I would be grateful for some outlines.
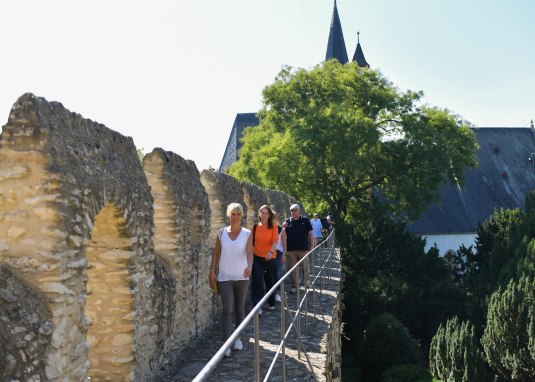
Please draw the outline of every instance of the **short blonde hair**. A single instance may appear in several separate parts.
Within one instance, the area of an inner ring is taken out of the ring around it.
[[[232,212],[239,211],[242,216],[244,215],[244,211],[242,205],[238,203],[232,203],[230,204],[229,204],[226,211],[226,215],[229,216],[230,216]]]

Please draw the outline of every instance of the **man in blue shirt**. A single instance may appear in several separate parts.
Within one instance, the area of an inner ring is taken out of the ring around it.
[[[314,247],[318,246],[321,243],[322,239],[322,230],[323,226],[321,221],[319,218],[317,213],[314,213],[313,218],[310,222],[311,222],[312,227],[313,231],[314,243]]]

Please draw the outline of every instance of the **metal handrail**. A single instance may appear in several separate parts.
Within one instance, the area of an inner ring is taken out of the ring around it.
[[[286,380],[285,345],[292,328],[297,332],[297,340],[298,358],[301,358],[301,348],[305,350],[300,338],[300,323],[301,309],[306,302],[309,292],[312,290],[318,304],[316,293],[316,282],[328,263],[335,253],[335,233],[333,229],[327,238],[320,243],[317,247],[310,251],[290,269],[281,278],[252,309],[242,322],[197,375],[192,382],[199,382],[204,381],[215,369],[224,356],[226,349],[228,349],[240,335],[243,330],[251,321],[254,316],[255,347],[254,351],[255,355],[255,381],[260,382],[259,332],[259,311],[269,298],[271,294],[275,292],[280,285],[281,303],[281,342],[274,357],[265,377],[264,381],[267,381],[272,371],[279,354],[282,354],[282,377],[284,382]],[[284,312],[289,310],[286,301],[286,295],[284,292],[284,283],[287,277],[291,276],[292,272],[299,268],[300,264],[305,261],[312,255],[312,270],[314,273],[315,265],[315,259],[313,254],[321,249],[326,243],[330,243],[330,253],[323,263],[321,268],[310,282],[310,271],[309,274],[308,286],[306,285],[305,293],[301,301],[299,301],[300,289],[297,287],[297,298],[298,304],[295,315],[291,316],[291,322],[285,333],[285,323]],[[315,379],[317,380],[308,356],[305,351],[305,356]],[[323,291],[325,281],[322,277],[320,287],[320,296]],[[308,317],[308,308],[305,313]]]

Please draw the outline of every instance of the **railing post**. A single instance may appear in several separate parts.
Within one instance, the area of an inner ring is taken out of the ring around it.
[[[296,324],[297,334],[299,338],[298,337],[298,341],[299,341],[301,337],[300,324],[301,319],[300,318],[300,310],[299,310],[297,311],[296,312],[296,319],[297,317]],[[296,307],[299,307],[300,303],[300,295],[299,278],[298,280],[298,284],[296,290]],[[297,342],[298,354],[298,359],[301,359],[301,347],[299,346],[299,342]]]
[[[254,332],[255,330],[255,347],[254,351],[255,361],[255,380],[256,382],[260,382],[260,365],[259,344],[259,314],[260,313],[256,312],[255,317],[255,324],[254,322],[255,327]]]
[[[287,299],[285,291],[285,285],[284,281],[280,286],[281,300],[281,341],[283,342],[281,351],[282,363],[282,381],[285,382],[286,380],[286,364],[285,353],[286,341],[284,340],[286,328],[285,321],[285,311],[286,307]]]

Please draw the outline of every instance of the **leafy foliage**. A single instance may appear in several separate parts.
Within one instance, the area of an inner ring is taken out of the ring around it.
[[[500,288],[492,295],[487,316],[487,324],[481,341],[489,364],[495,372],[507,379],[526,382],[535,380],[535,280],[531,277],[523,276],[517,281],[512,280],[505,289]]]
[[[342,248],[343,269],[346,276],[345,289],[347,313],[343,318],[349,325],[350,335],[356,349],[362,330],[373,317],[385,312],[389,312],[398,318],[409,330],[411,334],[422,341],[422,348],[426,354],[428,346],[440,323],[453,316],[464,312],[465,296],[461,288],[457,287],[451,277],[449,271],[435,249],[425,252],[423,239],[419,236],[406,231],[404,223],[396,222],[387,217],[379,216],[370,221],[363,231],[350,233],[347,229],[345,235],[349,240]]]
[[[345,217],[351,209],[357,213],[369,208],[374,189],[386,198],[390,210],[404,214],[415,215],[430,201],[436,199],[438,187],[448,180],[462,183],[464,168],[476,165],[474,134],[464,121],[445,110],[418,105],[424,93],[408,91],[403,93],[377,71],[360,68],[354,63],[342,65],[333,59],[309,70],[284,67],[273,83],[265,88],[259,126],[246,129],[238,160],[227,171],[239,180],[246,180],[265,187],[283,190],[297,197],[308,205],[331,210],[338,216]]]
[[[452,319],[448,320],[445,326],[441,325],[431,342],[429,359],[431,372],[436,377],[445,382],[484,382],[486,379],[486,371],[483,353],[479,346],[474,325],[467,321],[462,323],[456,316]]]

